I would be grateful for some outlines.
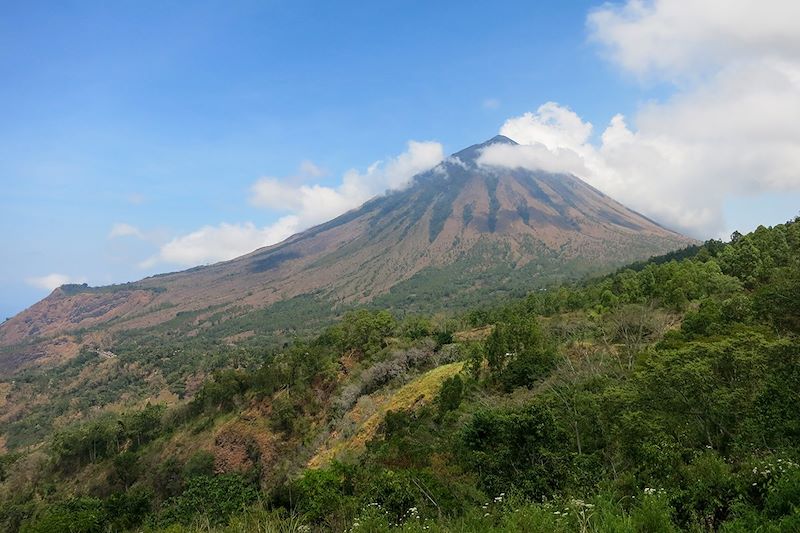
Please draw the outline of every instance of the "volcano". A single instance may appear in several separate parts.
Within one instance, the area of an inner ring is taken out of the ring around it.
[[[146,278],[138,282],[102,287],[66,285],[0,326],[0,372],[4,373],[38,361],[68,358],[89,338],[100,344],[117,333],[179,322],[192,324],[187,333],[197,335],[221,321],[240,319],[256,311],[277,329],[310,323],[303,315],[305,308],[317,318],[351,306],[370,303],[407,310],[434,310],[465,305],[613,269],[621,265],[682,248],[693,241],[624,206],[573,175],[481,164],[480,154],[493,144],[517,144],[507,137],[499,136],[451,155],[433,169],[415,176],[406,188],[374,198],[358,208],[278,243],[229,261]]]

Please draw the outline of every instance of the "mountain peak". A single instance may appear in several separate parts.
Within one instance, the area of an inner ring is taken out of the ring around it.
[[[457,158],[466,163],[474,163],[479,156],[481,151],[487,147],[492,145],[499,144],[517,145],[517,142],[503,135],[497,135],[482,143],[472,145],[456,153],[451,156]]]
[[[518,145],[518,143],[512,139],[506,136],[502,135],[496,135],[481,145],[486,146],[493,144],[505,144]]]

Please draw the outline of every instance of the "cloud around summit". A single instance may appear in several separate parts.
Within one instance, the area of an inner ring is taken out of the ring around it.
[[[161,246],[157,254],[144,261],[141,266],[147,269],[161,262],[186,266],[216,262],[234,258],[262,247],[277,243],[296,233],[335,217],[357,207],[374,196],[405,187],[413,176],[433,167],[444,159],[442,144],[431,141],[411,141],[407,142],[407,149],[399,155],[375,162],[362,172],[352,168],[344,173],[339,184],[332,186],[304,182],[323,176],[325,172],[308,160],[302,163],[298,175],[287,178],[265,177],[259,179],[250,187],[248,200],[251,205],[284,214],[271,224],[261,227],[252,222],[207,225],[187,234],[178,236]]]
[[[767,6],[741,1],[694,2],[677,0],[629,1],[622,4],[605,4],[588,15],[589,40],[600,47],[600,53],[624,73],[646,83],[654,80],[672,85],[674,93],[663,101],[645,103],[630,119],[618,113],[593,140],[594,126],[568,107],[550,101],[534,111],[507,120],[499,131],[523,146],[492,146],[483,153],[483,163],[572,172],[616,199],[676,229],[698,237],[719,236],[725,228],[724,205],[729,198],[765,193],[800,192],[800,32],[796,32],[800,3],[780,0]]]

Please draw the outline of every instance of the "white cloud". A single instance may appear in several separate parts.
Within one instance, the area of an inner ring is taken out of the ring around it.
[[[171,263],[186,266],[232,259],[261,247],[279,242],[296,233],[337,216],[360,205],[369,199],[388,190],[399,189],[407,185],[413,176],[433,167],[443,159],[443,148],[439,143],[410,141],[406,152],[385,161],[374,162],[363,174],[354,169],[346,172],[338,186],[332,187],[315,184],[296,185],[297,177],[285,180],[269,177],[261,178],[252,185],[249,200],[252,205],[287,213],[273,224],[260,228],[252,223],[234,224],[223,223],[218,226],[206,226],[186,235],[180,236],[161,246],[158,254],[139,265],[146,269],[158,263]],[[310,161],[301,163],[300,177],[308,179],[321,176],[325,173]]]
[[[303,229],[330,219],[362,204],[367,200],[388,190],[400,189],[407,185],[410,179],[417,174],[433,167],[443,159],[443,148],[439,143],[410,141],[406,152],[386,161],[378,161],[369,166],[365,173],[361,173],[354,169],[348,170],[337,187],[329,187],[316,184],[296,186],[279,179],[267,177],[259,179],[252,187],[250,201],[255,206],[290,212],[297,217],[298,229]]]
[[[401,189],[408,185],[413,176],[432,168],[444,159],[444,152],[441,144],[433,141],[409,141],[406,151],[397,156],[386,161],[379,161],[372,164],[363,175],[352,169],[344,175],[343,189],[345,193],[355,193],[359,191],[367,191],[369,197],[391,190]]]
[[[75,278],[66,274],[52,273],[47,275],[39,277],[32,277],[26,278],[25,282],[29,285],[44,290],[51,291],[62,285],[70,283],[85,283],[87,278]]]
[[[551,170],[560,166],[581,177],[618,200],[673,227],[699,237],[720,236],[727,230],[722,208],[728,198],[759,193],[800,191],[800,36],[796,21],[800,19],[800,2],[772,2],[767,6],[735,0],[701,2],[670,0],[646,2],[632,0],[621,6],[608,4],[589,14],[588,23],[593,39],[602,45],[609,58],[628,74],[673,82],[676,88],[670,98],[642,106],[633,116],[632,127],[623,115],[613,117],[596,142],[591,141],[592,126],[569,109],[549,102],[535,112],[508,119],[499,132],[529,147],[503,148],[508,165]],[[484,163],[502,164],[500,147],[492,147],[484,153]]]
[[[500,166],[512,168],[526,168],[540,170],[553,173],[568,173],[578,175],[587,175],[587,170],[583,160],[580,155],[571,149],[559,148],[551,150],[541,143],[535,143],[528,145],[493,144],[483,150],[478,160],[479,164],[491,166]]]
[[[554,102],[547,102],[539,107],[536,113],[526,113],[521,116],[507,120],[501,128],[500,133],[522,144],[531,144],[538,143],[553,151],[561,148],[578,149],[586,143],[592,131],[592,124],[583,121],[575,112]]]
[[[109,233],[109,237],[110,239],[129,236],[134,237],[141,239],[145,238],[142,232],[136,227],[132,225],[125,223],[115,223]]]
[[[528,168],[556,173],[570,173],[582,176],[589,174],[583,157],[586,151],[591,146],[587,144],[592,131],[592,124],[584,121],[573,111],[554,102],[547,102],[539,107],[536,113],[526,112],[522,116],[508,119],[499,130],[501,134],[514,140],[521,145],[497,144],[491,145],[483,150],[478,162],[485,165]]]
[[[670,80],[704,73],[725,64],[769,58],[795,61],[800,53],[800,33],[797,22],[800,18],[800,3],[795,0],[771,0],[767,4],[748,0],[656,0],[652,1],[630,0],[622,4],[606,4],[590,13],[586,21],[593,40],[601,45],[609,58],[627,71],[640,76],[650,76]]]
[[[140,265],[145,269],[160,262],[184,265],[194,265],[222,261],[248,253],[258,248],[281,241],[296,232],[297,224],[296,216],[285,216],[271,226],[258,228],[252,223],[235,224],[223,223],[217,226],[205,226],[189,234],[177,237],[162,246],[157,256],[147,260]]]

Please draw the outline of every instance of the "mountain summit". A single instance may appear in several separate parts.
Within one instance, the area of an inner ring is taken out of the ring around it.
[[[402,303],[404,309],[434,309],[462,305],[610,269],[629,262],[683,247],[692,241],[623,206],[575,176],[478,164],[480,155],[487,146],[498,143],[517,144],[507,137],[498,136],[453,154],[431,170],[415,176],[407,188],[372,199],[360,207],[285,240],[233,260],[109,287],[63,286],[38,303],[0,326],[0,370],[15,368],[35,360],[68,357],[75,354],[83,341],[71,333],[89,328],[98,343],[116,333],[167,324],[191,322],[194,336],[217,322],[244,318],[261,309],[263,321],[278,329],[309,324],[304,312],[319,318],[345,306],[376,301],[387,307]],[[295,320],[281,320],[288,312]]]
[[[503,135],[496,135],[496,136],[482,143],[470,146],[452,155],[451,158],[456,158],[466,163],[470,163],[476,165],[481,152],[489,146],[497,144],[518,145],[517,142]]]

